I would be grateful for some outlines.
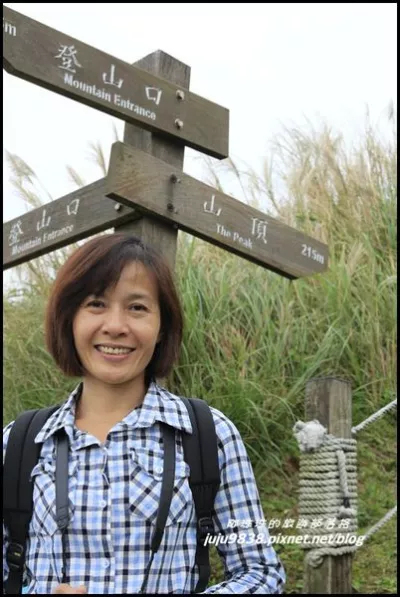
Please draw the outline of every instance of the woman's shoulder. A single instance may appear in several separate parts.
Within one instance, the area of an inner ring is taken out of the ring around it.
[[[234,422],[224,413],[218,409],[210,405],[211,414],[212,413],[216,429],[217,434],[220,440],[225,443],[230,440],[241,441],[241,436],[239,431]]]
[[[3,439],[6,435],[8,438],[8,436],[15,421],[14,420],[9,423],[3,428]]]
[[[3,464],[4,462],[5,454],[7,447],[9,436],[12,428],[15,421],[13,421],[9,423],[3,428]]]
[[[215,407],[208,404],[207,400],[197,397],[203,400],[209,406],[214,422],[217,436],[223,446],[232,441],[237,442],[241,442],[242,440],[240,433],[233,421],[223,412]],[[170,397],[177,400],[181,400],[185,396],[174,394],[169,392]]]

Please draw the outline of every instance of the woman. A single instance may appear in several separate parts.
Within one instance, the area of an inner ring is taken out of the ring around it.
[[[163,258],[153,249],[134,237],[119,233],[95,237],[74,252],[59,271],[50,296],[46,317],[46,341],[49,352],[65,375],[82,377],[82,381],[65,402],[46,422],[35,441],[43,443],[39,462],[32,471],[34,507],[27,545],[25,587],[27,593],[47,593],[134,594],[144,590],[148,593],[193,593],[199,577],[195,564],[196,542],[196,519],[188,479],[190,471],[184,459],[181,442],[176,442],[176,463],[173,495],[161,546],[150,562],[150,532],[158,511],[163,468],[163,448],[160,421],[180,431],[192,432],[190,418],[182,400],[155,382],[169,373],[178,356],[182,338],[183,318],[172,275]],[[217,435],[221,483],[215,501],[214,525],[217,533],[229,534],[231,519],[259,521],[263,515],[251,465],[239,433],[231,421],[216,409],[211,408]],[[226,581],[206,589],[204,593],[282,593],[285,580],[282,564],[271,546],[249,541],[244,544],[221,542],[217,549],[224,563]],[[69,440],[69,490],[70,519],[67,529],[61,535],[55,520],[55,431],[64,428]],[[3,432],[4,450],[12,427],[11,422]],[[4,561],[5,579],[9,572]]]

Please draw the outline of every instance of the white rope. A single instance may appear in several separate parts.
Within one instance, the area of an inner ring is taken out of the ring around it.
[[[351,428],[352,434],[355,434],[361,430],[365,427],[381,417],[388,412],[397,406],[397,398],[391,402],[380,409],[375,413],[362,422],[356,426]]]
[[[294,425],[293,430],[299,444],[302,455],[300,463],[299,488],[299,516],[310,524],[305,532],[309,543],[301,543],[302,548],[310,550],[306,557],[311,565],[318,566],[325,555],[342,555],[357,549],[350,542],[356,540],[357,522],[357,478],[356,439],[337,438],[328,434],[326,429],[316,420],[307,423],[299,421]],[[319,542],[321,534],[329,536],[329,547]],[[346,519],[346,527],[343,520]]]
[[[397,504],[396,506],[392,508],[389,512],[387,512],[381,520],[370,528],[364,536],[364,542],[367,540],[376,532],[387,522],[397,513]]]
[[[299,515],[307,524],[311,522],[311,527],[306,530],[311,542],[301,544],[301,548],[310,550],[305,559],[314,567],[319,566],[326,555],[337,556],[353,553],[388,521],[397,513],[397,505],[390,511],[362,537],[357,537],[357,481],[356,440],[335,437],[327,434],[327,430],[315,419],[307,423],[299,421],[294,425],[293,430],[302,453],[300,464],[299,494]],[[358,430],[381,416],[392,407],[397,400],[379,411],[354,429]],[[317,542],[321,535],[329,536],[329,548]],[[322,520],[321,524],[315,525],[316,518]],[[346,526],[344,532],[342,519],[346,519]]]
[[[324,556],[331,555],[335,555],[335,556],[353,553],[360,547],[387,522],[397,513],[397,505],[391,510],[363,536],[362,537],[362,543],[352,546],[337,547],[333,550],[329,548],[322,548],[311,550],[306,557],[307,562],[314,567],[318,567],[322,563]]]

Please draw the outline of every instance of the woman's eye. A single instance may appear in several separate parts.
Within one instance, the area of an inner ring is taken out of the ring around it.
[[[146,310],[146,307],[144,305],[136,304],[135,305],[131,305],[131,309],[135,311],[141,311]]]
[[[87,308],[88,307],[95,308],[103,308],[105,305],[104,301],[97,299],[92,299],[86,303]],[[140,304],[134,304],[129,307],[132,311],[136,311],[139,312],[147,310],[147,306]]]
[[[104,306],[104,303],[102,301],[98,300],[92,300],[87,303],[87,306],[94,307],[96,307],[95,308]]]

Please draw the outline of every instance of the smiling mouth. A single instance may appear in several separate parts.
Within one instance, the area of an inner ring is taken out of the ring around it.
[[[117,347],[113,347],[101,345],[96,345],[95,347],[97,351],[103,354],[114,355],[126,355],[132,353],[135,349],[131,348]]]

